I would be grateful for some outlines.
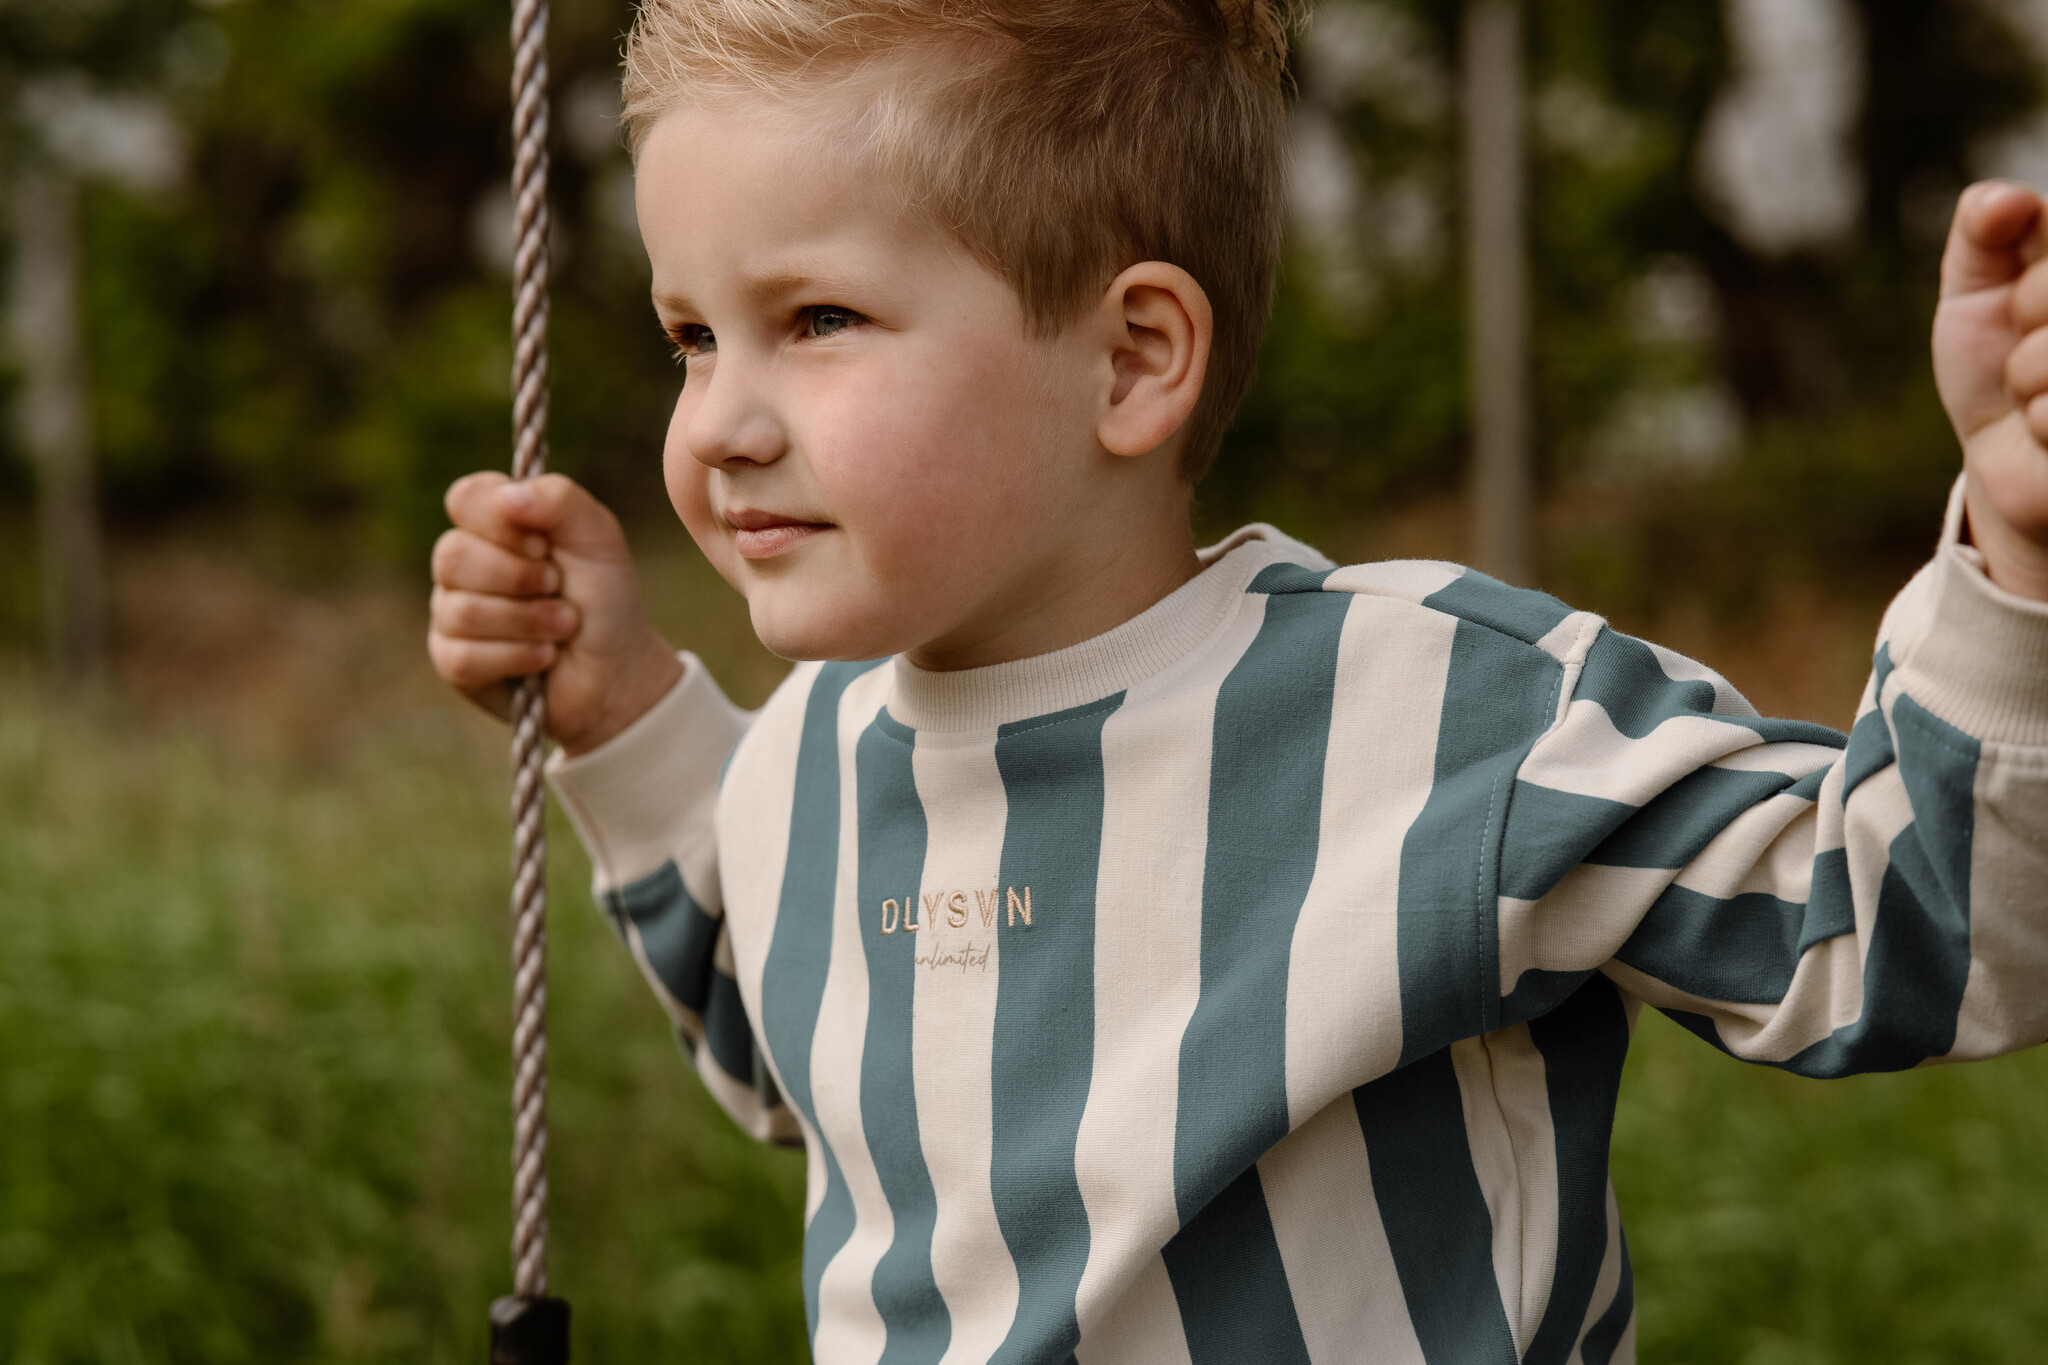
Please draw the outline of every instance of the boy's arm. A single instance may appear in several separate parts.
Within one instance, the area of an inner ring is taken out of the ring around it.
[[[762,1140],[797,1142],[800,1133],[758,1054],[736,978],[721,892],[715,833],[716,804],[723,767],[753,719],[727,700],[700,661],[685,653],[682,677],[652,708],[602,746],[573,758],[559,751],[549,761],[549,777],[593,862],[595,894],[673,1023],[677,1036],[715,1098],[743,1128]]]
[[[750,720],[727,701],[699,662],[676,654],[647,623],[626,538],[612,513],[573,481],[553,474],[519,484],[489,472],[458,480],[446,498],[453,527],[436,546],[429,651],[439,673],[460,691],[501,718],[507,711],[512,680],[547,669],[549,733],[559,744],[548,771],[595,865],[597,894],[669,1014],[711,1091],[744,1127],[764,1138],[793,1139],[795,1128],[757,1060],[733,975],[720,898],[713,826],[720,771]]]
[[[1946,259],[1934,340],[1937,378],[1966,455],[1937,554],[1888,611],[1858,720],[1846,744],[1820,728],[1740,717],[1738,698],[1696,666],[1604,629],[1569,663],[1569,703],[1520,769],[1502,843],[1500,944],[1508,1015],[1525,1018],[1592,967],[1738,1056],[1820,1076],[1985,1056],[2048,1040],[2048,601],[2048,300],[2048,266],[2040,265],[2041,200],[2020,186],[1980,185],[1964,196]]]
[[[1817,725],[1754,718],[1731,690],[1696,665],[1604,628],[1567,667],[1576,673],[1562,717],[1522,763],[1503,833],[1499,938],[1507,1022],[1536,1014],[1594,969],[1735,1055],[1820,1077],[1987,1056],[2048,1040],[2048,606],[2000,590],[1960,538],[1963,509],[1959,484],[1940,551],[1888,611],[1860,715],[1847,741]]]

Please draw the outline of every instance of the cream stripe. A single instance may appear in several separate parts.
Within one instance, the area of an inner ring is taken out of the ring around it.
[[[1397,947],[1398,889],[1403,843],[1431,791],[1442,701],[1457,621],[1382,598],[1358,597],[1350,605],[1340,639],[1333,713],[1325,762],[1317,863],[1291,939],[1286,1007],[1286,1077],[1290,1122],[1297,1125],[1323,1109],[1332,1099],[1394,1068],[1402,1048],[1401,995]]]
[[[1975,778],[1975,821],[1972,839],[1970,940],[1972,959],[1951,1060],[1983,1058],[2048,1040],[2048,992],[2040,984],[2048,978],[2048,917],[2040,913],[2048,890],[2048,844],[2041,836],[2041,814],[2048,811],[2048,750],[2021,750],[1986,744]]]
[[[1312,1362],[1322,1365],[1349,1365],[1370,1342],[1373,1365],[1423,1365],[1423,1358],[1374,1196],[1368,1154],[1352,1097],[1347,1091],[1283,1140],[1258,1163],[1260,1179],[1295,1309]]]
[[[1104,725],[1102,740],[1105,794],[1095,933],[1095,1046],[1089,1098],[1077,1135],[1076,1174],[1091,1230],[1090,1254],[1076,1293],[1083,1345],[1104,1359],[1094,1334],[1107,1331],[1124,1340],[1121,1316],[1134,1312],[1182,1330],[1165,1275],[1135,1281],[1179,1228],[1173,1179],[1180,1039],[1199,998],[1201,913],[1214,708],[1220,685],[1259,631],[1267,598],[1246,595],[1212,648],[1132,692]],[[1146,1298],[1165,1292],[1164,1305]]]
[[[1547,1305],[1554,1276],[1557,1235],[1557,1164],[1545,1065],[1525,1024],[1454,1043],[1450,1052],[1460,1089],[1468,1141],[1477,1177],[1492,1219],[1494,1272],[1518,1354],[1529,1347]]]
[[[865,674],[846,689],[839,712],[840,844],[831,955],[812,1052],[813,1096],[822,1135],[832,1148],[852,1196],[856,1218],[853,1235],[822,1272],[819,1293],[820,1334],[815,1346],[819,1365],[874,1365],[885,1347],[886,1329],[872,1298],[872,1273],[893,1239],[893,1218],[866,1143],[860,1108],[860,1077],[869,1005],[869,985],[857,903],[859,841],[856,758],[857,739],[879,710],[891,674],[885,667]]]
[[[1384,597],[1419,604],[1468,572],[1462,566],[1444,562],[1420,560],[1394,560],[1352,565],[1340,568],[1325,581],[1324,590],[1347,592],[1364,596]]]
[[[1731,820],[1673,881],[1679,887],[1722,899],[1758,892],[1799,904],[1809,901],[1819,828],[1818,805],[1797,796],[1780,794],[1757,804]]]
[[[1803,778],[1840,760],[1844,751],[1834,746],[1791,741],[1779,741],[1740,750],[1713,761],[1709,766],[1728,771],[1773,773],[1798,778]]]
[[[1192,1365],[1176,1298],[1162,1257],[1156,1253],[1141,1259],[1129,1273],[1120,1299],[1097,1313],[1093,1327],[1085,1327],[1076,1354],[1078,1365]]]
[[[1577,666],[1582,666],[1586,655],[1605,624],[1601,618],[1589,612],[1572,612],[1536,642],[1537,647],[1568,666],[1567,682],[1564,691],[1569,697],[1572,682],[1577,676]]]
[[[937,1200],[931,1254],[934,1277],[954,1323],[943,1365],[978,1365],[999,1349],[1014,1319],[1019,1297],[1019,1280],[994,1208],[991,1181],[993,1157],[992,1055],[1001,949],[995,927],[984,925],[973,902],[974,892],[992,893],[1000,876],[1006,817],[1006,794],[995,757],[993,735],[985,732],[972,744],[917,745],[912,758],[918,797],[928,822],[928,851],[919,898],[964,894],[965,923],[955,926],[950,910],[920,911],[923,927],[906,949],[935,963],[957,957],[960,963],[918,970],[914,981],[913,1066],[921,1146]]]
[[[717,842],[721,857],[720,878],[731,903],[747,907],[747,913],[727,919],[735,972],[749,1019],[760,1020],[762,980],[769,948],[773,939],[786,863],[802,716],[820,669],[804,664],[771,697],[732,761],[718,805]]]
[[[1519,780],[1554,789],[1640,807],[1683,775],[1740,750],[1760,746],[1761,740],[1753,730],[1727,721],[1692,715],[1669,718],[1644,738],[1634,740],[1617,730],[1604,707],[1595,701],[1573,700],[1562,722],[1539,743],[1518,774]]]
[[[1667,870],[1629,868],[1583,863],[1572,868],[1547,894],[1538,900],[1498,897],[1499,940],[1501,964],[1500,990],[1504,996],[1512,991],[1524,973],[1533,969],[1556,971],[1591,971],[1605,963],[1635,929],[1646,909],[1669,884],[1673,875]]]
[[[721,860],[719,873],[724,895],[747,912],[729,916],[725,921],[735,975],[748,1018],[758,1031],[766,957],[773,938],[786,863],[802,715],[820,670],[816,664],[799,665],[770,698],[733,756],[717,805],[716,838]],[[806,1147],[806,1225],[822,1201],[826,1178],[817,1139],[807,1120],[791,1106],[788,1110]],[[778,1089],[787,1094],[771,1058],[766,1063]],[[709,1075],[705,1061],[700,1055],[699,1069]]]

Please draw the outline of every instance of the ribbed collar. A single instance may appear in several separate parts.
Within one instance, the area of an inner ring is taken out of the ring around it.
[[[1259,570],[1279,561],[1320,569],[1333,567],[1323,555],[1266,525],[1254,523],[1198,554],[1207,567],[1189,582],[1141,614],[1103,634],[1058,651],[976,669],[943,672],[927,671],[897,656],[888,708],[894,718],[915,730],[946,733],[979,730],[1079,706],[1125,690],[1185,657],[1221,628]]]

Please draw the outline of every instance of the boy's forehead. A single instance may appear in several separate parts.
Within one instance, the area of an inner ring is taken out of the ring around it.
[[[652,266],[656,306],[686,308],[708,289],[757,302],[822,286],[874,285],[928,261],[934,248],[959,250],[897,187],[894,179],[848,148],[844,140],[818,136],[782,118],[755,119],[723,102],[672,110],[648,133],[636,168],[636,200],[642,235]]]

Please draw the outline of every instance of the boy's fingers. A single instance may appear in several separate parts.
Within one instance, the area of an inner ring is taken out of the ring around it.
[[[2038,328],[2027,333],[2015,347],[2006,362],[2005,381],[2008,389],[2014,398],[2023,404],[2048,390],[2048,328]]]
[[[1942,297],[1949,298],[2011,283],[2020,273],[2026,263],[2041,256],[2048,239],[2042,232],[2042,200],[2033,190],[2013,182],[1987,181],[1970,186],[1959,201],[1942,263]]]
[[[561,598],[513,598],[437,588],[430,599],[430,619],[434,630],[453,638],[481,641],[566,641],[574,636],[580,620],[574,606]]]
[[[2028,429],[2036,442],[2048,447],[2048,394],[2036,396],[2025,404],[2025,416]]]
[[[533,597],[551,595],[562,589],[561,569],[548,561],[529,558],[468,531],[457,529],[444,532],[435,545],[431,563],[433,580],[438,587],[514,597]]]
[[[2048,322],[2048,262],[2036,262],[2022,274],[2012,296],[2010,310],[2012,325],[2024,331],[2030,331]]]
[[[458,689],[474,695],[499,683],[548,670],[555,661],[559,648],[551,643],[464,640],[448,636],[436,629],[429,632],[429,655],[439,676]]]

